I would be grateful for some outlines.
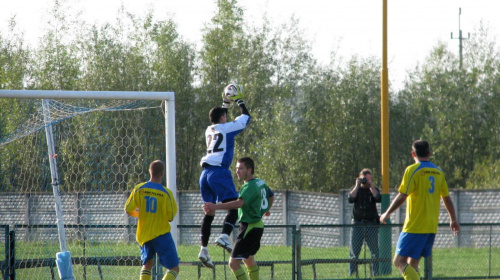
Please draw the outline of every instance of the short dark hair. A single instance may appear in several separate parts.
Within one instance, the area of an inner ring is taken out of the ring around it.
[[[423,140],[417,140],[413,142],[412,146],[412,150],[418,158],[419,157],[423,157],[421,158],[428,157],[430,154],[430,147],[429,143]]]
[[[165,168],[165,164],[160,160],[156,160],[151,163],[149,168],[151,173],[151,176],[154,177],[162,177],[164,174]]]
[[[255,166],[253,159],[252,159],[249,157],[243,157],[239,159],[238,158],[237,162],[244,164],[247,169],[252,169],[251,174],[254,174]]]
[[[373,175],[371,170],[367,168],[365,168],[361,170],[359,175],[362,176],[360,175],[364,175],[368,174]]]
[[[227,109],[217,106],[216,106],[212,108],[209,113],[209,117],[212,124],[216,124],[219,123],[222,116],[227,114]]]

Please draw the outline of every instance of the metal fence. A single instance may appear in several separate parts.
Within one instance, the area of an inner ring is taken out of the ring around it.
[[[401,228],[400,223],[391,225],[376,225],[367,227],[359,225],[302,225],[299,229],[294,225],[266,225],[261,249],[255,257],[260,267],[260,279],[295,279],[299,280],[314,279],[401,279],[401,275],[392,264],[394,250]],[[461,224],[462,235],[453,236],[447,224],[440,223],[432,257],[422,260],[419,267],[420,275],[426,279],[488,279],[500,278],[500,223],[493,224]],[[103,225],[97,226],[67,225],[68,248],[72,256],[75,279],[137,279],[141,265],[139,247],[135,240],[135,225]],[[56,227],[44,225],[22,225],[14,226],[0,225],[2,232],[0,239],[5,245],[0,252],[0,266],[3,279],[58,279],[55,255],[59,250],[58,240],[53,238]],[[197,258],[199,247],[199,225],[178,225],[180,240],[178,248],[181,265],[178,279],[235,279],[227,265],[229,256],[223,249],[212,245],[220,231],[220,226],[213,226],[209,248],[210,254],[215,264],[215,269],[203,268]],[[348,245],[353,237],[367,237],[377,231],[378,251],[368,246],[368,242],[362,238],[358,259],[349,255],[353,246]],[[154,279],[161,279],[165,270],[156,265],[153,271]],[[354,265],[357,269],[350,274],[349,267]]]
[[[297,253],[300,264],[298,268],[302,279],[370,279],[374,277],[384,279],[401,279],[401,274],[392,264],[392,260],[402,224],[392,225],[363,226],[357,225],[304,225],[299,228],[301,253]],[[453,235],[448,224],[440,224],[438,230],[431,257],[420,262],[419,270],[422,277],[426,279],[471,279],[500,278],[500,224],[495,222],[490,224],[461,224],[461,233],[457,236]],[[355,234],[364,235],[358,260],[350,257],[350,250],[352,246],[338,246],[342,243],[341,236],[347,236],[349,242]],[[378,231],[378,255],[372,256],[367,240],[374,230]],[[349,266],[356,263],[357,269],[354,275],[349,276],[349,267]],[[330,239],[325,239],[325,232],[330,232]],[[378,265],[378,269],[373,268]]]

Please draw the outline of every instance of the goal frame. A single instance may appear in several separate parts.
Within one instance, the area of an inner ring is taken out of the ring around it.
[[[177,201],[176,168],[175,126],[175,96],[174,92],[158,92],[136,91],[77,91],[55,90],[0,90],[0,98],[45,99],[97,99],[102,100],[106,99],[115,100],[158,100],[165,101],[165,142],[166,156],[165,160],[166,166],[166,182],[167,186],[172,192]],[[178,214],[171,223],[173,230],[171,233],[177,247],[178,244]]]

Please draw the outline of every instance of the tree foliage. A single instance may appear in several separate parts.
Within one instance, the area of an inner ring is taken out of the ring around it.
[[[320,64],[312,55],[312,43],[306,40],[299,20],[293,18],[278,26],[271,26],[266,18],[260,27],[246,24],[244,11],[235,0],[220,0],[211,21],[203,27],[200,51],[182,37],[175,22],[170,19],[156,20],[150,10],[144,15],[136,15],[121,8],[115,22],[99,25],[86,23],[80,19],[78,11],[72,11],[69,1],[55,1],[37,47],[28,47],[13,17],[8,32],[0,35],[0,89],[29,89],[116,91],[174,91],[176,97],[177,181],[179,189],[198,189],[199,161],[205,151],[203,132],[209,123],[208,112],[212,107],[220,105],[222,88],[231,81],[243,84],[245,101],[252,117],[251,125],[237,138],[235,157],[252,156],[257,162],[256,174],[274,188],[326,192],[334,192],[349,187],[360,170],[365,167],[373,169],[376,184],[380,186],[380,60],[373,57],[340,57],[333,52],[331,64]],[[498,48],[482,24],[465,44],[462,69],[458,58],[443,41],[438,43],[423,62],[410,71],[402,89],[390,93],[390,187],[397,188],[405,167],[412,163],[410,152],[411,143],[418,138],[430,141],[434,161],[446,172],[449,185],[456,188],[494,188],[489,178],[498,178],[498,158],[500,154],[500,62]],[[37,110],[26,101],[0,99],[0,138],[16,128],[12,125]],[[1,185],[13,184],[8,175],[25,166],[42,165],[43,151],[32,159],[21,159],[15,156],[19,149],[10,148],[11,160],[1,162]],[[130,135],[126,128],[114,131],[92,127],[91,122],[106,124],[98,113],[94,118],[57,128],[61,130],[82,127],[103,138],[108,138],[109,134]],[[163,133],[163,125],[149,113],[133,119],[138,124],[149,123],[148,131],[151,135]],[[85,136],[60,140],[60,146],[76,159],[82,156],[74,148],[77,143],[86,144]],[[150,141],[148,151],[132,151],[138,159],[162,156],[161,144]],[[17,144],[43,150],[43,141],[28,138]],[[67,181],[81,182],[81,188],[95,188],[80,175],[72,175]],[[46,169],[39,169],[39,184],[48,184]],[[18,108],[16,115],[1,114],[5,107]],[[230,118],[237,116],[239,111],[234,105],[230,111]],[[94,164],[101,166],[110,159],[105,156]],[[130,141],[149,141],[135,134]],[[118,116],[108,121],[116,122],[125,116]],[[129,183],[139,179],[134,177],[124,180]],[[90,163],[84,170],[96,169]],[[83,170],[73,170],[71,175]]]

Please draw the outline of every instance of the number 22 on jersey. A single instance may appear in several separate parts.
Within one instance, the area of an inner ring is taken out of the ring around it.
[[[223,141],[223,134],[219,133],[215,133],[213,134],[209,134],[207,137],[208,143],[207,147],[208,147],[207,153],[213,153],[220,152],[224,150],[222,147],[220,147]]]

